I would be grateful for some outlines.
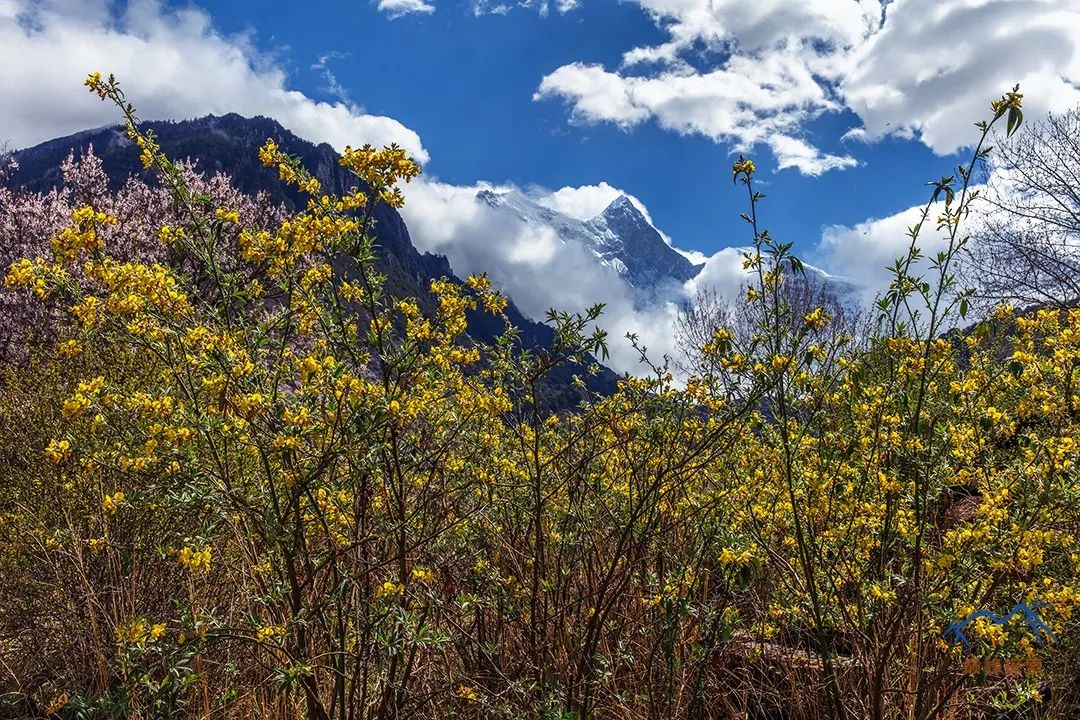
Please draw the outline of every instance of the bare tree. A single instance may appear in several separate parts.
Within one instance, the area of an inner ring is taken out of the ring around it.
[[[1003,138],[988,159],[986,189],[979,207],[980,221],[970,247],[972,261],[966,266],[969,280],[984,301],[1071,307],[1080,303],[1080,107],[1060,115],[1052,114],[1009,138]]]
[[[695,297],[681,308],[674,322],[674,331],[676,355],[673,359],[673,363],[682,374],[689,375],[701,370],[700,366],[703,361],[701,348],[711,341],[717,328],[733,328],[736,324],[736,315],[735,306],[719,291],[709,286],[702,286],[697,289]]]
[[[676,368],[684,374],[702,373],[709,370],[716,372],[720,369],[704,366],[710,361],[702,356],[701,348],[712,340],[717,329],[724,328],[732,333],[737,347],[746,348],[754,344],[754,334],[760,327],[760,319],[753,314],[759,306],[737,300],[732,301],[713,288],[704,285],[698,289],[694,299],[681,310],[674,323],[674,332],[678,354],[674,361]],[[839,300],[826,283],[803,275],[788,276],[781,289],[781,299],[790,310],[785,316],[791,323],[801,323],[803,316],[818,307],[823,307],[832,317],[828,332],[850,336],[853,344],[862,344],[869,335],[869,316],[866,312],[847,306]]]

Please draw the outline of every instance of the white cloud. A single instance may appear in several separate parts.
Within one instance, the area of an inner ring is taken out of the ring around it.
[[[423,0],[378,0],[377,8],[386,13],[392,20],[410,14],[432,14],[435,10],[435,6]]]
[[[863,290],[861,300],[868,307],[875,298],[887,289],[896,260],[907,255],[911,242],[908,230],[918,224],[926,207],[925,202],[886,216],[869,218],[852,226],[836,225],[825,228],[811,256],[831,273],[856,279]],[[937,227],[937,219],[944,211],[944,201],[937,201],[930,206],[916,242],[922,257],[912,265],[910,272],[932,282],[938,272],[932,268],[930,259],[948,247],[948,235]],[[988,186],[974,183],[968,191],[978,195],[971,205],[973,212],[965,217],[959,236],[977,238],[988,223],[1002,224],[1012,219],[985,201]],[[960,274],[965,285],[980,283],[978,267],[969,264],[969,254],[962,252],[955,256],[952,269]],[[1006,197],[1011,191],[1007,182],[1007,174],[994,169],[991,178],[999,198],[1008,204]]]
[[[709,256],[697,250],[689,250],[681,249],[677,247],[673,247],[674,250],[685,257],[694,264],[697,265],[705,263]]]
[[[655,120],[662,127],[684,134],[698,134],[745,151],[761,141],[770,144],[782,168],[795,167],[805,174],[817,175],[828,169],[853,165],[856,161],[851,157],[826,154],[793,137],[808,120],[827,110],[839,110],[839,106],[829,97],[798,53],[776,53],[761,61],[733,55],[723,66],[701,74],[679,64],[668,67],[651,76],[629,75],[607,71],[602,66],[577,63],[564,65],[543,79],[533,99],[562,98],[570,103],[574,120],[581,122],[611,122],[628,129],[647,120]]]
[[[665,43],[628,49],[618,69],[580,62],[566,63],[543,78],[533,99],[561,99],[569,105],[574,123],[611,123],[626,129],[651,121],[680,134],[698,134],[745,152],[760,144],[769,147],[780,168],[792,167],[809,176],[858,164],[852,156],[825,153],[805,136],[805,124],[825,113],[850,110],[861,120],[843,139],[875,140],[890,134],[917,138],[942,155],[972,142],[971,123],[987,114],[987,101],[1020,81],[1030,117],[1080,104],[1080,0],[861,0],[633,0],[668,34]]]
[[[854,45],[876,26],[880,11],[879,0],[811,0],[795,3],[785,0],[759,0],[755,2],[740,0],[634,0],[669,33],[669,42],[657,46],[635,48],[624,55],[624,64],[655,61],[671,62],[676,60],[679,53],[699,43],[711,49],[732,51],[748,56],[771,51],[789,41],[817,40],[832,47],[809,48],[807,57],[814,65],[815,72],[836,73],[834,54]]]
[[[349,53],[333,51],[320,55],[316,62],[312,64],[311,69],[319,71],[324,79],[326,91],[343,103],[349,104],[351,101],[347,89],[340,82],[329,66],[331,61],[349,59]]]
[[[585,221],[597,216],[601,213],[615,200],[621,196],[626,196],[645,218],[653,226],[668,245],[672,245],[672,239],[662,230],[657,227],[644,203],[634,195],[611,185],[604,180],[595,185],[567,186],[552,192],[543,191],[535,199],[539,203],[574,218]],[[685,251],[673,248],[696,263],[702,262],[704,257],[696,251]],[[699,255],[702,259],[695,260]]]
[[[840,88],[847,105],[860,117],[864,125],[854,135],[871,141],[890,134],[915,136],[940,155],[974,142],[973,122],[989,114],[988,101],[1020,82],[1025,96],[1025,114],[1032,118],[1042,117],[1048,110],[1061,111],[1080,104],[1080,0],[895,0],[886,7],[886,23],[853,53],[851,69],[844,76]]]
[[[840,169],[857,165],[858,161],[849,156],[838,156],[824,153],[800,139],[782,134],[776,134],[768,138],[767,142],[777,159],[779,170],[794,167],[798,169],[805,175],[816,176],[833,169]]]
[[[707,288],[717,291],[726,298],[733,299],[738,296],[751,278],[748,270],[743,268],[744,249],[731,247],[722,249],[704,260],[705,264],[698,276],[687,282],[688,295],[692,296],[699,289]]]
[[[517,8],[536,11],[542,17],[546,17],[553,6],[560,14],[569,12],[579,7],[579,0],[556,0],[552,2],[548,0],[473,0],[472,5],[473,12],[477,17],[485,15],[505,15]]]
[[[923,257],[912,266],[911,272],[931,279],[936,275],[928,260],[948,246],[948,236],[937,225],[937,219],[945,210],[944,201],[939,200],[926,209],[926,204],[916,205],[888,215],[868,218],[854,225],[836,225],[825,227],[810,257],[832,273],[857,279],[863,289],[862,300],[867,306],[885,290],[893,276],[891,269],[897,259],[907,255],[911,242],[908,231],[921,221],[924,210],[927,218],[921,228],[916,244]],[[1017,185],[1018,176],[1010,168],[995,164],[991,153],[989,174],[984,183],[974,183],[968,191],[975,196],[970,205],[972,212],[964,217],[959,236],[969,238],[968,250],[972,250],[988,228],[1020,227],[1033,220],[1015,216],[1002,208],[1023,206],[1032,199],[1023,182]],[[985,269],[978,265],[978,252],[973,256],[966,250],[955,256],[952,267],[964,287],[973,286],[977,289],[986,280]],[[998,144],[1003,139],[996,135],[991,138],[991,144]]]
[[[588,220],[603,212],[614,200],[621,196],[626,196],[631,202],[645,217],[652,225],[653,222],[643,202],[632,194],[611,185],[604,181],[596,185],[566,186],[553,192],[540,194],[536,199],[539,203],[579,220]]]
[[[820,114],[843,109],[833,91],[847,56],[873,26],[878,0],[836,0],[796,3],[776,0],[748,3],[738,0],[636,0],[670,36],[662,45],[632,48],[623,55],[623,67],[616,70],[578,62],[564,65],[543,78],[533,99],[561,98],[569,104],[575,122],[610,122],[627,129],[650,120],[669,130],[685,134],[699,134],[744,152],[762,142],[770,146],[781,168],[793,167],[810,176],[857,163],[851,156],[824,153],[801,137],[803,127]],[[709,68],[699,70],[684,57],[704,51],[715,60]]]
[[[576,243],[565,243],[546,227],[537,227],[476,199],[481,189],[501,193],[517,189],[485,183],[459,187],[424,177],[410,185],[408,201],[402,211],[414,243],[422,250],[445,254],[458,275],[487,272],[497,286],[507,292],[525,315],[540,321],[549,307],[578,312],[599,301],[606,305],[600,325],[609,331],[610,366],[619,372],[647,372],[624,335],[634,332],[646,347],[653,362],[677,353],[674,327],[681,303],[691,300],[699,288],[708,287],[731,299],[737,298],[748,278],[740,248],[724,248],[710,257],[694,252],[683,252],[694,261],[706,263],[699,275],[654,304],[643,306],[631,287],[611,267],[603,266],[593,254]],[[648,209],[637,198],[604,182],[594,185],[562,188],[553,192],[531,191],[538,202],[578,219],[592,218],[620,195],[627,195],[648,219]]]
[[[347,102],[318,102],[289,87],[285,71],[268,55],[257,50],[248,35],[224,36],[213,28],[208,14],[196,8],[169,10],[154,0],[132,0],[119,15],[106,0],[32,2],[28,0],[4,0],[0,5],[0,101],[0,138],[20,148],[76,131],[118,122],[117,110],[102,103],[81,85],[88,71],[114,72],[144,119],[176,119],[231,112],[271,116],[302,137],[317,142],[328,142],[340,150],[347,144],[397,142],[423,162],[428,157],[417,134],[393,118],[368,114]]]
[[[906,255],[911,239],[906,235],[907,229],[919,221],[924,206],[914,206],[888,216],[867,219],[853,226],[836,225],[825,228],[814,255],[815,259],[831,272],[858,278],[865,288],[863,300],[867,305],[886,288],[891,276],[888,269],[897,258]],[[944,246],[944,239],[930,228],[937,213],[932,213],[926,227],[927,231],[918,245],[927,254],[935,253]]]
[[[482,183],[472,186],[454,186],[426,178],[410,184],[407,202],[402,212],[413,240],[419,249],[445,254],[457,274],[488,272],[494,283],[508,293],[526,316],[541,320],[549,307],[578,312],[599,301],[607,305],[600,325],[609,331],[612,368],[620,371],[641,372],[638,357],[624,337],[627,332],[637,333],[655,361],[675,351],[673,327],[680,301],[690,297],[694,287],[689,285],[667,300],[642,308],[633,291],[613,269],[602,265],[595,256],[577,243],[565,243],[548,228],[532,225],[511,214],[499,212],[475,197],[480,190],[492,190],[498,194],[515,188]],[[542,203],[578,218],[592,217],[623,192],[605,183],[596,186],[568,187],[538,197]],[[700,282],[721,283],[723,291],[738,289],[725,265],[740,267],[742,258],[725,249],[710,261],[712,269]]]

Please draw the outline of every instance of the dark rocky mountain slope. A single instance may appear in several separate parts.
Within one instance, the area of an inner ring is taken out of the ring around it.
[[[231,114],[176,122],[148,122],[143,125],[154,132],[164,152],[173,160],[191,160],[203,174],[226,173],[240,190],[249,193],[266,192],[271,199],[295,207],[304,201],[294,189],[281,184],[274,169],[262,167],[256,151],[270,137],[287,153],[297,155],[328,191],[340,194],[358,182],[338,164],[339,154],[328,144],[315,145],[294,135],[272,119],[261,117],[248,118]],[[133,175],[152,180],[141,167],[138,151],[118,126],[83,131],[14,153],[19,166],[11,181],[34,191],[47,191],[62,184],[61,165],[71,152],[77,157],[92,147],[114,187],[118,187]],[[414,246],[400,213],[384,204],[375,211],[379,271],[387,276],[386,290],[397,297],[417,297],[423,307],[430,308],[429,281],[443,276],[457,280],[445,256],[419,252]],[[545,387],[549,406],[562,409],[576,404],[582,396],[570,381],[579,368],[563,367],[553,372]],[[549,326],[528,319],[511,303],[507,310],[508,317],[520,329],[523,346],[537,348],[549,346],[555,336]],[[492,342],[503,329],[501,321],[482,312],[470,317],[470,335],[480,342]],[[617,375],[605,367],[599,375],[588,378],[589,389],[606,394],[613,391]]]

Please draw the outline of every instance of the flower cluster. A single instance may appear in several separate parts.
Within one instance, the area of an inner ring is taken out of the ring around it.
[[[359,183],[338,197],[271,139],[258,158],[308,197],[307,205],[286,214],[177,167],[139,126],[114,79],[93,74],[86,85],[119,105],[145,164],[161,175],[161,188],[135,183],[112,195],[90,163],[72,177],[95,177],[81,197],[0,201],[0,238],[34,243],[10,262],[3,301],[18,296],[24,325],[49,308],[51,340],[0,377],[0,430],[18,454],[0,491],[0,627],[21,630],[0,640],[29,666],[62,667],[76,690],[103,704],[121,696],[134,716],[179,712],[247,715],[513,717],[698,717],[715,705],[745,715],[762,676],[786,682],[793,707],[837,706],[850,717],[929,718],[959,697],[957,651],[941,638],[945,628],[974,609],[1041,600],[1067,666],[1077,650],[1068,632],[1080,617],[1080,493],[1080,311],[997,309],[967,334],[942,335],[939,320],[902,321],[921,293],[948,288],[910,275],[917,253],[899,268],[878,332],[856,338],[835,305],[794,301],[801,263],[758,224],[754,161],[740,157],[731,170],[749,191],[754,245],[744,256],[749,279],[740,313],[701,334],[699,371],[677,380],[664,364],[594,396],[582,380],[606,350],[597,307],[579,315],[551,311],[551,341],[533,347],[512,326],[491,346],[469,336],[470,317],[501,323],[508,301],[485,275],[435,279],[419,297],[392,297],[370,224],[377,208],[401,206],[401,187],[421,171],[398,147],[348,149],[341,161]],[[1045,655],[1024,626],[974,623],[970,631],[979,657]],[[956,234],[966,213],[953,200],[941,231]],[[15,210],[52,218],[18,235]],[[1006,95],[997,116],[1020,109],[1019,95]]]

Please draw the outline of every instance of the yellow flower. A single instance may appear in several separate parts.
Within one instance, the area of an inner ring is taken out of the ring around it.
[[[221,208],[215,209],[215,217],[224,221],[239,225],[240,219],[239,214],[237,210],[226,210]]]
[[[197,571],[208,572],[211,564],[211,549],[207,547],[200,550],[186,546],[178,552],[178,559],[181,565],[193,572]]]
[[[69,441],[65,440],[58,441],[54,439],[50,441],[45,451],[48,458],[55,464],[59,464],[69,459],[71,455],[71,447]]]
[[[79,393],[64,401],[61,411],[63,417],[67,420],[73,420],[81,416],[90,406],[90,401],[84,394]]]
[[[804,315],[803,320],[805,327],[812,330],[820,329],[826,326],[831,319],[828,313],[822,307],[818,307],[810,313]]]
[[[419,582],[426,583],[434,579],[435,575],[432,571],[422,568],[414,568],[411,573],[412,579]]]
[[[485,273],[480,275],[472,275],[467,278],[466,282],[469,287],[475,291],[480,292],[485,292],[489,290],[491,286],[490,281]]]
[[[1023,94],[1018,91],[1019,86],[1012,91],[1008,92],[999,99],[991,100],[991,107],[995,114],[999,115],[1003,114],[1007,110],[1013,109],[1018,110],[1022,108],[1022,104]]]
[[[131,619],[127,624],[116,627],[115,634],[117,642],[121,644],[141,647],[160,639],[166,633],[166,624],[160,623],[151,625],[145,619]]]
[[[404,586],[392,581],[386,581],[376,588],[375,593],[375,598],[391,597],[395,597],[401,594],[404,590]]]
[[[738,159],[732,166],[733,175],[737,177],[741,174],[748,178],[756,171],[756,167],[753,161],[745,158],[741,154]]]
[[[102,81],[102,74],[98,70],[87,75],[84,84],[91,91],[103,98],[105,97],[105,90]]]
[[[265,166],[270,167],[277,163],[279,159],[278,145],[272,139],[268,139],[258,151],[258,155],[261,163]]]
[[[258,642],[264,642],[276,636],[280,636],[284,635],[284,628],[280,626],[260,625],[256,630],[256,638]]]
[[[773,356],[771,362],[771,366],[774,371],[784,371],[791,363],[791,359],[785,355],[780,354]]]
[[[102,502],[102,509],[107,514],[114,514],[117,510],[120,504],[124,501],[125,497],[124,492],[116,492],[115,494],[105,496]]]
[[[72,357],[78,354],[82,349],[82,347],[76,339],[70,339],[58,345],[58,352],[61,356],[68,357]]]

